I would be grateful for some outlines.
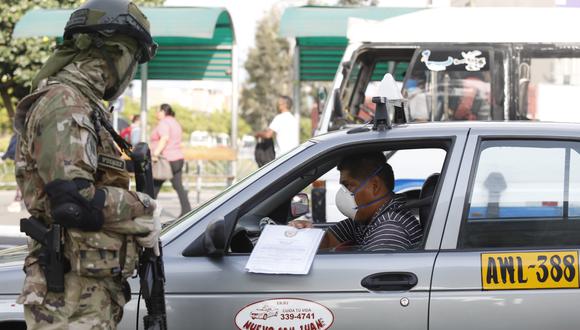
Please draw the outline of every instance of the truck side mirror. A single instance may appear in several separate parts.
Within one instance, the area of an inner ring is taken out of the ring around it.
[[[342,63],[342,73],[343,77],[347,77],[347,75],[352,66],[352,62],[350,61],[345,61],[343,62]]]

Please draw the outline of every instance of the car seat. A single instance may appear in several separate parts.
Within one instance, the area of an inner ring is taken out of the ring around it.
[[[427,178],[423,184],[420,195],[420,201],[424,201],[423,205],[419,206],[419,220],[421,225],[424,230],[428,228],[428,222],[432,207],[433,197],[435,193],[440,176],[440,173],[434,173]]]
[[[411,201],[405,204],[405,208],[410,209],[418,209],[419,221],[423,230],[427,228],[433,200],[433,196],[436,190],[437,185],[440,177],[440,173],[433,173],[426,179],[422,186],[419,196],[418,200]]]

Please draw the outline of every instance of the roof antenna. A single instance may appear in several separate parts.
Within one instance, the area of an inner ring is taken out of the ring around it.
[[[391,74],[387,73],[382,80],[378,89],[378,96],[372,97],[372,102],[376,104],[376,110],[375,112],[373,130],[378,131],[384,131],[392,128],[392,126],[389,114],[389,110],[394,111],[395,119],[395,123],[402,123],[406,122],[405,117],[404,110],[406,103],[401,94],[400,90]]]

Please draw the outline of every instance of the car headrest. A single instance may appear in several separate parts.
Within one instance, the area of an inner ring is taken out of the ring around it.
[[[428,226],[429,217],[431,212],[433,199],[438,182],[440,177],[440,173],[434,173],[427,178],[424,183],[420,195],[420,200],[428,200],[429,202],[419,208],[419,220],[422,227],[425,230]]]
[[[436,173],[432,174],[427,178],[423,184],[420,195],[420,199],[423,199],[429,197],[431,198],[434,194],[440,177],[440,173]]]
[[[427,178],[423,184],[421,191],[419,195],[419,199],[410,201],[405,204],[406,209],[421,208],[426,207],[431,205],[433,197],[440,175],[439,173],[434,173]]]

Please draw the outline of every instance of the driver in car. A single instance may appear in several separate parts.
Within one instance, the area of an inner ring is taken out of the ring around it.
[[[340,182],[342,186],[337,193],[336,204],[340,211],[349,218],[335,224],[328,229],[321,244],[320,249],[331,249],[348,244],[357,246],[362,251],[395,251],[408,250],[417,248],[422,240],[423,233],[419,222],[410,211],[404,208],[405,200],[404,196],[393,193],[394,185],[394,175],[391,166],[386,163],[386,158],[382,152],[372,152],[374,153],[356,154],[350,155],[340,161],[337,168],[340,172]],[[312,228],[312,223],[304,220],[293,220],[288,225],[298,228]]]

